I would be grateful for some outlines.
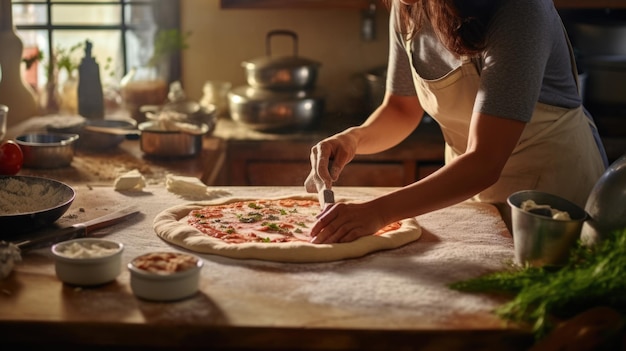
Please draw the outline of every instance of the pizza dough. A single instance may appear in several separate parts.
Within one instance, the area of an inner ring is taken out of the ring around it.
[[[326,262],[359,257],[377,251],[397,248],[420,238],[422,231],[417,221],[413,218],[403,220],[399,229],[380,234],[363,237],[349,243],[323,244],[315,244],[302,241],[295,241],[283,243],[250,243],[231,244],[203,233],[190,225],[186,224],[183,220],[192,210],[201,209],[207,206],[224,204],[242,201],[255,201],[260,199],[229,198],[218,201],[193,203],[176,206],[163,211],[156,216],[153,223],[153,227],[157,235],[167,242],[200,253],[212,254],[239,259],[254,259],[279,262]],[[309,196],[292,196],[281,198],[296,199],[317,199]]]

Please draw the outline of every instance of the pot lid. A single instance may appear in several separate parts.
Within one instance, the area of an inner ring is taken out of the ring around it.
[[[260,70],[276,68],[284,69],[285,68],[290,68],[309,67],[314,68],[321,65],[320,63],[315,61],[304,58],[298,56],[298,37],[295,32],[288,30],[272,30],[266,34],[266,56],[259,58],[245,61],[241,64],[247,69],[254,70]],[[271,39],[277,36],[287,36],[292,39],[293,49],[293,56],[273,56],[271,50]]]

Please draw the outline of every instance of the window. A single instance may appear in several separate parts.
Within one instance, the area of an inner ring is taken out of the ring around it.
[[[27,59],[41,54],[41,60],[28,68],[25,74],[26,80],[40,92],[52,76],[53,71],[47,69],[53,65],[53,54],[61,55],[77,65],[84,54],[83,48],[86,40],[90,41],[93,46],[93,54],[100,67],[100,75],[104,87],[114,87],[119,85],[120,80],[132,67],[145,66],[153,53],[155,34],[162,29],[179,29],[179,0],[92,0],[88,1],[68,0],[13,0],[13,21],[24,45],[23,57]],[[171,82],[180,78],[179,55],[172,55],[166,79]],[[63,82],[71,72],[61,69],[58,73],[58,82]]]

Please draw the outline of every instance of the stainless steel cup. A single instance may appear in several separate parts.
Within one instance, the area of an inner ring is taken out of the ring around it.
[[[508,199],[508,203],[511,208],[513,240],[514,240],[515,262],[520,265],[543,266],[560,266],[568,262],[570,252],[580,237],[582,225],[587,217],[586,212],[575,204],[561,197],[540,191],[527,190],[514,193]],[[572,220],[558,220],[544,215],[532,213],[521,209],[522,203],[527,200],[532,200],[539,205],[548,205],[554,209],[567,212]]]

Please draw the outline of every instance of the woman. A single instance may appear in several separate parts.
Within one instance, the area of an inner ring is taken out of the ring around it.
[[[440,124],[446,143],[445,165],[432,175],[400,189],[363,203],[339,203],[325,209],[312,231],[314,243],[348,242],[373,233],[386,224],[446,207],[471,198],[497,205],[508,224],[506,198],[517,190],[536,189],[557,194],[583,207],[592,188],[607,166],[606,157],[592,120],[582,105],[577,86],[577,74],[569,40],[552,0],[389,0],[391,11],[387,93],[382,103],[361,126],[353,127],[319,142],[311,151],[312,172],[305,182],[306,191],[313,192],[331,185],[355,155],[376,153],[398,144],[416,128],[426,112]]]

